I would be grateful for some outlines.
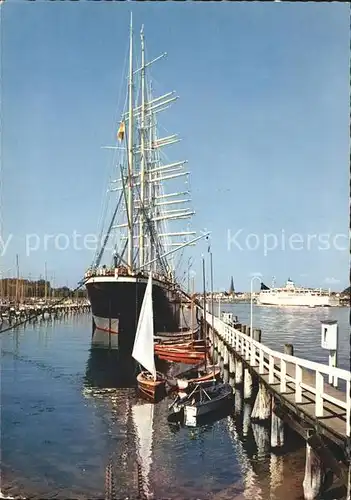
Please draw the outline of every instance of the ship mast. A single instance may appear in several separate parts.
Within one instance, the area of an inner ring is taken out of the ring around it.
[[[129,110],[128,133],[128,216],[129,220],[128,227],[128,257],[127,261],[128,265],[128,269],[130,273],[133,271],[133,222],[134,224],[133,217],[134,217],[133,210],[133,163],[134,159],[133,154],[133,85],[133,41],[132,18],[132,14],[131,12],[130,23],[130,41],[129,64]]]
[[[139,225],[140,223],[139,232],[139,267],[142,268],[144,261],[144,222],[145,200],[145,167],[146,163],[145,152],[146,154],[145,145],[145,57],[144,34],[143,25],[140,33],[141,39],[141,100],[142,98],[141,107],[141,159],[140,182],[140,201],[141,207]]]

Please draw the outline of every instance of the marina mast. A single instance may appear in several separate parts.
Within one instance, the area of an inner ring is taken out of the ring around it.
[[[128,220],[128,260],[127,258],[128,265],[128,269],[130,273],[133,271],[133,237],[134,233],[133,228],[134,223],[133,219],[134,215],[133,210],[133,165],[134,161],[133,150],[133,77],[133,37],[132,16],[131,12],[130,23],[130,41],[129,64],[129,111],[128,134]]]
[[[140,223],[139,232],[139,267],[142,268],[144,264],[144,222],[145,200],[145,172],[146,160],[145,153],[146,155],[145,142],[145,93],[145,56],[144,33],[143,25],[140,33],[141,41],[141,100],[142,98],[141,107],[141,128],[140,132],[141,146],[141,158],[140,181],[140,216],[139,225]]]

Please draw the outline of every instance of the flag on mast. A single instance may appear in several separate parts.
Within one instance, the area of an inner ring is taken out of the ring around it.
[[[120,124],[117,135],[117,137],[119,141],[123,141],[125,133],[125,123],[123,120]]]

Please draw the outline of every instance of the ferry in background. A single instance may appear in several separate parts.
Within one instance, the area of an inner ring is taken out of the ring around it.
[[[330,290],[317,289],[301,287],[296,286],[292,280],[288,279],[284,287],[276,288],[269,288],[261,282],[261,290],[257,298],[257,305],[294,306],[321,307],[340,306],[339,297],[331,294]]]

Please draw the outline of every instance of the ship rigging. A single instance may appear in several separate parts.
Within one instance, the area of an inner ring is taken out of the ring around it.
[[[155,97],[152,83],[149,77],[149,68],[156,62],[164,58],[166,52],[146,63],[144,27],[140,31],[141,64],[136,67],[133,40],[133,29],[131,16],[129,47],[129,63],[127,97],[119,124],[115,145],[105,147],[113,150],[118,178],[112,181],[109,192],[117,198],[105,237],[100,248],[96,252],[92,265],[86,274],[86,286],[91,303],[96,330],[92,341],[99,345],[120,348],[123,343],[130,349],[133,344],[136,326],[149,272],[153,272],[153,298],[155,310],[155,332],[177,330],[179,321],[179,284],[176,277],[177,267],[175,257],[210,233],[203,232],[198,237],[189,222],[195,213],[190,206],[189,171],[185,170],[186,160],[169,161],[163,149],[180,141],[177,134],[160,136],[158,132],[158,115],[168,109],[178,98],[174,91]],[[111,235],[115,235],[112,266],[100,266]],[[186,178],[186,187],[169,189],[167,185]],[[188,220],[186,229],[181,225]]]

